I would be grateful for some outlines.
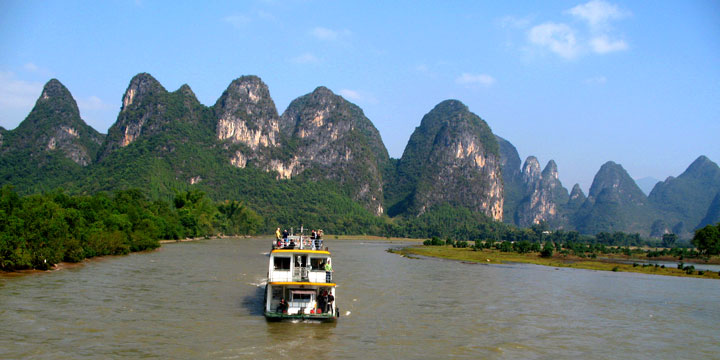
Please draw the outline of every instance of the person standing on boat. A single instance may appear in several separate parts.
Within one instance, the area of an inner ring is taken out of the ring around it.
[[[276,312],[281,313],[286,313],[288,308],[288,305],[284,298],[281,298],[280,302],[277,307]]]
[[[281,232],[279,226],[276,230],[276,240],[279,240],[281,237]]]
[[[332,311],[333,307],[334,297],[331,292],[327,294],[327,311],[325,312],[330,312],[332,316]]]
[[[326,309],[328,301],[328,294],[327,290],[323,290],[318,300],[318,310],[321,314],[322,313],[326,312]]]
[[[330,259],[328,259],[325,265],[326,277],[326,282],[329,283],[331,282],[332,278],[332,272],[333,272],[331,264]]]

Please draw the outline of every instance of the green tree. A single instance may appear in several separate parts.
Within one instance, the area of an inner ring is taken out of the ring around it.
[[[678,236],[676,234],[672,233],[666,233],[668,234],[663,234],[662,241],[663,247],[670,248],[674,245],[677,240]]]
[[[548,241],[548,242],[545,243],[541,252],[541,257],[545,258],[549,258],[552,257],[554,249],[553,243]]]
[[[716,255],[720,254],[720,222],[717,226],[708,225],[700,229],[696,230],[691,243],[702,253],[706,255]]]

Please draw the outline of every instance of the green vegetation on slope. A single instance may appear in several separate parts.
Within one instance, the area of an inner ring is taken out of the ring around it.
[[[92,196],[71,196],[60,190],[47,193],[20,197],[9,185],[0,188],[0,270],[47,269],[60,261],[76,262],[95,256],[122,254],[156,248],[160,239],[177,239],[188,237],[207,236],[220,233],[229,234],[252,234],[260,227],[262,220],[257,214],[237,201],[214,203],[200,191],[195,190],[177,193],[173,205],[165,201],[148,199],[142,191],[135,189],[115,192],[112,197],[100,192]]]

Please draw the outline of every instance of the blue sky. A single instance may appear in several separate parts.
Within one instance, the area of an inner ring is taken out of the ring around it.
[[[292,100],[323,84],[361,107],[380,132],[391,156],[398,158],[422,116],[444,99],[459,99],[488,123],[494,132],[516,145],[522,159],[534,154],[543,165],[554,158],[564,185],[569,188],[579,182],[586,193],[598,168],[609,159],[623,165],[633,178],[678,176],[700,154],[720,162],[720,1],[540,1],[404,1],[382,2],[350,1],[211,1],[207,2],[131,1],[30,1],[0,1],[0,126],[11,130],[28,115],[45,82],[57,77],[77,99],[83,120],[104,134],[116,119],[124,92],[133,75],[148,71],[171,92],[187,82],[203,104],[212,106],[232,80],[242,75],[258,75],[267,83],[280,114]]]

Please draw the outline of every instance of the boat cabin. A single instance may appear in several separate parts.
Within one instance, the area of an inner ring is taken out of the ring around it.
[[[337,309],[334,302],[328,299],[334,299],[336,285],[333,281],[331,271],[326,271],[326,264],[331,263],[331,256],[329,251],[325,250],[275,248],[271,251],[268,272],[268,281],[265,304],[265,314],[268,319],[294,318],[327,320],[335,318]]]

